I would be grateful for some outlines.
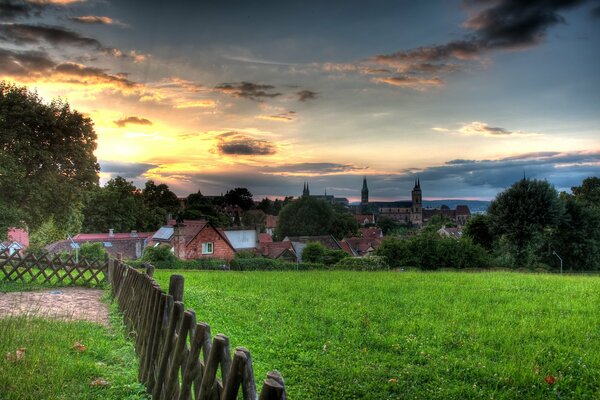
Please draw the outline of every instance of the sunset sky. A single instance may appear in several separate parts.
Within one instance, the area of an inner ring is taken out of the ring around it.
[[[489,199],[524,175],[549,181],[562,191],[580,183],[587,176],[600,175],[600,1],[553,0],[327,1],[192,1],[40,0],[32,1],[0,0],[0,78],[28,85],[48,101],[59,96],[93,119],[98,137],[97,155],[103,181],[120,174],[140,186],[148,179],[166,183],[181,196],[199,190],[211,196],[239,186],[248,187],[255,197],[300,195],[304,180],[309,182],[312,193],[326,193],[358,200],[364,174],[368,177],[371,199],[399,199],[408,197],[415,177],[419,175],[425,198]]]

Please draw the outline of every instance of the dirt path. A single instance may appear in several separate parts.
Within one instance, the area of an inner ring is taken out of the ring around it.
[[[29,315],[33,316],[48,317],[71,320],[85,320],[106,325],[109,323],[107,306],[100,300],[103,294],[103,290],[72,287],[65,287],[40,291],[35,291],[0,293],[0,318],[7,316]]]

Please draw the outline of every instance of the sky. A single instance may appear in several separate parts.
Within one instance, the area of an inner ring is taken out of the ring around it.
[[[547,180],[559,190],[568,190],[589,176],[600,175],[600,0],[554,0],[326,1],[232,1],[0,0],[0,78],[30,87],[47,101],[59,97],[93,120],[98,138],[97,156],[101,169],[101,183],[119,174],[141,187],[148,179],[167,184],[180,196],[200,190],[204,195],[217,195],[235,187],[246,187],[258,198],[301,194],[304,181],[309,183],[312,194],[328,193],[358,201],[363,177],[367,177],[371,200],[409,199],[415,177],[419,177],[424,198],[490,199],[523,176]]]

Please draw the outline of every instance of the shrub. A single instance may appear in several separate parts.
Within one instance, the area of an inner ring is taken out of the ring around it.
[[[142,259],[144,262],[157,263],[167,263],[169,262],[174,263],[177,259],[171,250],[169,246],[164,245],[160,245],[155,247],[147,247],[144,251]]]
[[[374,271],[389,270],[389,266],[386,262],[384,257],[378,256],[369,256],[371,257],[355,258],[348,257],[341,260],[336,264],[335,263],[334,269],[343,270],[366,271]]]
[[[104,260],[105,256],[107,252],[102,243],[93,243],[88,242],[81,244],[79,251],[79,257],[84,258],[90,261],[95,260]]]
[[[318,263],[323,263],[325,257],[326,249],[321,243],[315,242],[309,242],[304,248],[302,252],[302,260],[307,262]]]

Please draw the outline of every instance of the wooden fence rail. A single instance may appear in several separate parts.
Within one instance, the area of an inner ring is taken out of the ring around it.
[[[211,340],[211,328],[205,323],[197,323],[194,310],[185,310],[183,302],[184,276],[176,275],[171,276],[168,294],[162,291],[157,282],[152,278],[153,268],[149,267],[144,274],[118,260],[109,259],[107,273],[113,296],[123,314],[126,329],[134,335],[136,352],[139,358],[139,380],[144,384],[154,400],[236,400],[240,391],[244,400],[283,400],[287,398],[283,379],[277,371],[269,372],[263,383],[259,397],[256,385],[250,352],[245,347],[236,347],[232,355],[228,337],[218,333]]]
[[[77,262],[70,255],[65,259],[61,259],[59,255],[50,256],[48,253],[38,256],[28,252],[25,256],[17,252],[10,255],[6,252],[0,252],[0,282],[11,282],[38,283],[58,285],[67,285],[74,284],[92,286],[99,286],[105,283],[108,260],[98,260],[90,261],[82,259]]]

